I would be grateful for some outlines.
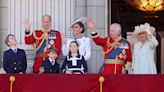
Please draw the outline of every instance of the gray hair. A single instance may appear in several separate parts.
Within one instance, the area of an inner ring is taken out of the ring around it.
[[[111,26],[115,27],[117,31],[121,34],[122,31],[121,26],[119,23],[112,23]]]

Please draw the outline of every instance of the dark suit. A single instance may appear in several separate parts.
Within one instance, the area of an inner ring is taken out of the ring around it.
[[[44,67],[45,70],[44,73],[59,73],[59,65],[56,61],[54,65],[52,65],[50,61],[49,62],[49,58],[48,60],[42,62],[41,67]]]
[[[21,73],[19,72],[25,73],[27,66],[27,62],[26,55],[24,50],[18,48],[17,51],[17,53],[16,53],[11,49],[8,50],[4,52],[3,61],[3,67],[6,72],[10,74]]]

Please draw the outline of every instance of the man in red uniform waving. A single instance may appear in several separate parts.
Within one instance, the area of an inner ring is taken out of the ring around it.
[[[27,20],[24,21],[25,33],[25,43],[28,44],[33,44],[35,43],[36,54],[35,63],[34,61],[33,71],[34,73],[38,73],[39,72],[39,68],[43,60],[47,60],[48,58],[47,52],[48,48],[50,48],[54,46],[56,47],[58,56],[59,56],[59,55],[61,51],[61,37],[60,32],[56,31],[51,29],[51,16],[47,15],[44,15],[42,18],[42,28],[41,30],[37,30],[33,31],[31,35],[30,34],[30,29],[31,25],[29,21]]]
[[[96,25],[94,21],[90,19],[88,22],[88,25],[90,29],[93,40],[96,44],[96,45],[100,45],[103,49],[104,53],[104,62],[99,72],[101,74],[125,74],[130,67],[131,65],[132,58],[130,45],[128,41],[121,37],[121,28],[120,24],[114,23],[115,24],[111,24],[109,32],[109,36],[105,37],[106,38],[101,38],[96,31]]]

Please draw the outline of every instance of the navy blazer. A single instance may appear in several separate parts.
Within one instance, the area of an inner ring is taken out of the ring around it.
[[[25,73],[27,66],[27,61],[25,51],[23,49],[19,49],[18,47],[17,52],[16,54],[12,49],[7,50],[4,52],[3,61],[3,67],[6,72],[10,74],[21,73],[19,72]]]
[[[49,62],[49,58],[48,60],[42,62],[41,67],[44,67],[45,70],[44,73],[59,73],[59,65],[56,61],[54,65],[52,65],[50,61]]]

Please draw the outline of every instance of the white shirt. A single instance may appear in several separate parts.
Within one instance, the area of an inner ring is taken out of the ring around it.
[[[50,57],[49,60],[52,65],[56,64],[55,63],[55,60],[52,60]]]
[[[156,68],[155,62],[154,59],[154,54],[156,47],[158,44],[158,42],[154,36],[152,36],[143,44],[140,42],[135,43],[134,46],[132,65],[132,73],[135,74],[155,74],[157,73]]]
[[[84,57],[86,61],[90,59],[91,55],[91,46],[90,39],[88,37],[84,37],[84,35],[82,38],[78,38],[77,41],[77,42],[79,45],[79,54],[84,56]],[[67,38],[67,43],[65,44],[63,44],[62,51],[64,56],[67,56],[68,55],[70,43],[73,41],[75,41],[75,39],[73,38]]]
[[[17,53],[17,47],[15,48],[10,48],[15,52],[16,51]]]

